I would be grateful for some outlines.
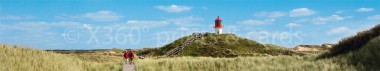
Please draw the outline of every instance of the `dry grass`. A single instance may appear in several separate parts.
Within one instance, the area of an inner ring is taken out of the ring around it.
[[[296,56],[267,56],[263,57],[245,57],[227,58],[223,58],[201,57],[183,57],[167,58],[153,59],[137,60],[136,63],[136,67],[138,71],[179,71],[177,70],[186,71],[355,71],[355,68],[353,66],[337,64],[335,63],[331,60],[321,60],[315,61],[314,58],[316,56],[302,56],[304,57]]]
[[[57,54],[52,52],[48,52],[40,50],[34,50],[30,48],[22,47],[11,45],[6,45],[0,44],[0,71],[117,71],[121,69],[122,65],[122,63],[102,63],[90,61],[84,61],[80,59],[72,57],[66,56],[68,55]]]
[[[380,67],[380,52],[379,54],[380,48],[380,25],[376,25],[375,27],[368,30],[357,33],[358,34],[341,40],[337,45],[333,46],[331,50],[325,53],[318,57],[318,59],[333,59],[337,62],[344,64],[354,65],[357,69],[365,71],[378,71],[380,70],[379,65]]]
[[[378,25],[377,25],[371,29],[357,33],[355,36],[348,37],[341,40],[338,44],[333,46],[331,50],[330,48],[330,51],[320,56],[319,58],[328,58],[336,56],[342,54],[344,54],[351,51],[356,51],[361,48],[373,39],[378,36],[380,36],[380,24]]]

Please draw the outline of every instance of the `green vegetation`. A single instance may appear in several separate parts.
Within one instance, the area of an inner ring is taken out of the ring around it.
[[[281,47],[273,45],[267,44],[266,45],[258,43],[258,42],[244,38],[239,37],[233,34],[222,34],[218,35],[212,34],[203,34],[204,37],[200,39],[196,40],[185,47],[178,55],[179,56],[201,56],[222,57],[227,57],[248,56],[258,56],[279,55],[303,55],[303,54],[291,51],[291,50]],[[155,49],[150,49],[144,50],[139,54],[146,54],[149,56],[162,56],[169,51],[172,50],[191,37],[192,36],[185,36],[185,37],[178,39],[171,43],[159,48]]]
[[[108,50],[110,49],[94,50],[45,50],[47,51],[56,53],[66,55],[73,58],[78,58],[84,61],[89,61],[102,63],[107,62],[122,62],[123,60],[123,56],[124,50],[120,49],[112,48],[114,49]]]
[[[16,46],[6,45],[0,44],[0,71],[120,71],[123,63],[119,62],[98,62],[81,60],[81,59],[75,57],[71,57],[66,55],[58,54],[41,50],[34,50],[30,48]]]
[[[361,32],[354,36],[346,38],[342,40],[328,52],[325,53],[318,57],[318,59],[333,59],[337,62],[344,64],[354,65],[358,70],[369,71],[376,71],[380,70],[379,65],[380,67],[380,55],[379,51],[380,51],[380,25],[378,25],[373,28],[372,29]]]
[[[201,57],[178,57],[170,58],[150,59],[140,60],[136,61],[136,67],[138,71],[175,71],[179,70],[184,71],[355,71],[355,68],[349,65],[343,65],[334,63],[333,61],[328,59],[326,60],[322,60],[314,61],[314,56],[285,56],[281,55],[279,56],[269,56],[247,57],[224,58]]]
[[[329,52],[322,55],[321,58],[327,58],[336,56],[342,54],[344,54],[351,51],[356,51],[360,49],[374,38],[379,36],[380,34],[380,25],[378,25],[373,28],[369,30],[364,31],[357,33],[357,35],[350,37],[342,39],[338,44],[334,45],[330,51]]]
[[[136,69],[139,71],[179,71],[177,70],[186,71],[379,71],[380,61],[380,25],[378,25],[369,30],[361,32],[354,36],[343,39],[329,50],[321,54],[318,53],[308,54],[291,51],[290,49],[275,45],[269,44],[261,44],[255,41],[239,37],[233,34],[223,34],[221,35],[205,34],[204,37],[191,43],[182,50],[176,57],[168,58],[160,58],[162,55],[178,46],[185,41],[190,38],[190,36],[186,36],[162,47],[158,48],[145,48],[136,52],[139,55],[146,55],[152,58],[140,59],[135,59]],[[51,51],[35,50],[28,48],[16,46],[4,45],[0,44],[0,71],[50,71],[117,71],[121,70],[123,58],[122,57],[123,49],[115,49],[103,51],[93,51],[89,50],[77,51]]]
[[[225,50],[230,50],[234,54],[238,55],[238,57],[232,58],[224,58],[202,57],[183,57],[165,58],[155,59],[139,60],[136,62],[138,71],[152,71],[170,70],[197,71],[201,70],[212,71],[376,71],[380,70],[379,65],[380,67],[380,24],[371,29],[361,32],[356,35],[351,37],[345,38],[335,45],[328,51],[323,51],[324,53],[318,55],[312,54],[307,54],[303,56],[290,56],[288,55],[299,54],[297,53],[288,51],[288,49],[279,46],[268,44],[260,44],[254,41],[241,38],[238,38],[235,43],[223,43],[228,40],[231,41],[227,36],[232,34],[220,35],[210,35],[213,37],[207,37],[203,39],[197,41],[193,43],[179,55],[184,56],[203,56],[201,54],[205,54],[205,56],[214,55],[213,53],[216,52],[216,53]],[[157,52],[163,53],[171,49],[172,49],[180,43],[181,43],[181,39],[184,41],[189,36],[175,41],[172,43],[160,48],[156,49],[150,49],[145,52],[154,51],[150,54],[160,55]],[[239,57],[247,55],[247,53],[258,54],[263,54],[266,56],[243,57]],[[211,38],[215,39],[217,40],[207,40]],[[210,44],[209,42],[216,42]],[[200,54],[193,54],[198,53]]]

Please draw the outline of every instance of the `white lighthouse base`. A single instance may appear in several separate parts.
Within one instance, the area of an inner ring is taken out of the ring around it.
[[[216,34],[222,34],[222,28],[215,28]]]

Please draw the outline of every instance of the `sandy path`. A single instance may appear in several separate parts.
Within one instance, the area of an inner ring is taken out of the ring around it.
[[[135,66],[134,64],[130,65],[131,64],[124,64],[123,66],[123,70],[121,71],[136,71]]]

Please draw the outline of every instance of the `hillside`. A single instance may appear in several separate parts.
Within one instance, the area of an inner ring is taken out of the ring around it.
[[[261,44],[255,41],[244,38],[239,37],[233,34],[222,34],[218,35],[214,34],[202,34],[203,37],[190,43],[185,47],[177,55],[178,56],[201,56],[222,57],[226,57],[247,56],[251,56],[282,55],[302,55],[302,54],[295,52],[292,51],[286,48],[274,45],[268,44]],[[169,52],[169,51],[173,50],[182,43],[186,41],[188,39],[192,37],[193,36],[185,36],[185,37],[175,40],[175,41],[164,46],[159,48],[146,50],[147,51],[142,51],[141,54],[144,54],[150,56],[162,56]]]
[[[67,56],[66,55],[58,54],[41,50],[34,50],[30,48],[26,47],[22,47],[14,45],[8,45],[0,44],[0,71],[119,71],[121,68],[122,63],[101,63],[93,61],[89,61],[83,60],[79,58]]]
[[[354,65],[358,70],[371,71],[376,71],[380,70],[380,68],[378,68],[380,65],[380,39],[380,25],[378,25],[373,28],[368,30],[357,33],[357,35],[351,37],[345,38],[338,43],[338,44],[334,46],[327,52],[319,56],[318,59],[334,59],[338,62],[341,62],[345,64]]]

